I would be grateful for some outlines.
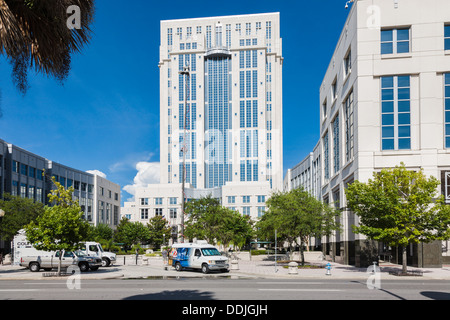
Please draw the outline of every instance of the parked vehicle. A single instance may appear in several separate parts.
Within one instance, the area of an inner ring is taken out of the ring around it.
[[[195,243],[190,243],[174,244],[171,249],[169,256],[170,256],[169,260],[173,266],[177,271],[181,271],[185,268],[194,269],[199,269],[205,274],[211,271],[216,270],[224,272],[229,272],[229,265],[228,258],[221,255],[219,251],[213,246],[202,240]]]
[[[18,233],[14,238],[13,242],[14,264],[19,265],[22,257],[35,256],[39,256],[44,257],[53,255],[52,253],[35,249],[26,237],[25,230],[21,229]],[[102,247],[99,243],[95,242],[84,242],[81,250],[85,252],[85,255],[90,256],[96,256],[102,258],[102,266],[106,267],[112,265],[116,262],[116,254],[114,253],[104,251]]]
[[[76,265],[80,268],[80,271],[85,272],[89,270],[96,271],[102,264],[101,258],[88,256],[81,252],[62,251],[61,268],[68,268],[69,266]],[[46,256],[22,256],[20,260],[20,266],[24,267],[29,268],[31,272],[38,272],[42,267],[45,271],[49,271],[55,268],[58,268],[60,259],[59,256],[60,252],[58,251]]]
[[[85,242],[83,248],[82,246],[81,251],[85,252],[86,255],[91,256],[96,256],[101,258],[102,260],[102,266],[107,267],[114,264],[116,261],[116,254],[111,252],[105,252],[100,244],[101,243],[93,242]]]

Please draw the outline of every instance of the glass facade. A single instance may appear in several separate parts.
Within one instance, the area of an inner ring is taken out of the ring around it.
[[[334,167],[334,173],[338,172],[340,168],[340,135],[339,128],[340,130],[339,120],[339,116],[338,114],[332,124],[333,130],[333,156],[334,163],[333,161]]]
[[[444,81],[445,101],[445,146],[446,148],[450,148],[450,73],[446,73],[448,74],[444,74]]]
[[[205,109],[206,114],[205,117],[205,161],[206,175],[205,188],[222,187],[227,181],[231,181],[232,168],[231,161],[231,140],[229,136],[231,127],[231,58],[228,56],[223,56],[217,57],[214,56],[206,58],[205,65],[205,100],[206,104]]]
[[[352,160],[354,155],[354,100],[353,102],[354,97],[353,90],[349,95],[344,103],[345,128],[345,143],[346,161],[348,162]]]

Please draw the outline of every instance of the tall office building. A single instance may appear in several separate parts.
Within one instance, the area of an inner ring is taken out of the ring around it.
[[[402,252],[384,243],[371,243],[363,235],[353,233],[352,226],[359,223],[358,217],[346,208],[345,188],[354,181],[366,182],[384,168],[393,168],[403,162],[409,170],[424,170],[425,175],[437,177],[441,182],[441,192],[450,205],[450,2],[446,0],[355,0],[350,12],[320,88],[320,140],[313,153],[286,175],[285,185],[288,190],[301,185],[325,202],[332,204],[342,211],[342,230],[322,239],[324,253],[348,264],[360,266],[372,264],[372,259],[378,256],[393,262],[400,262]],[[450,260],[449,241],[408,246],[408,264],[420,267],[438,267]],[[320,178],[317,182],[315,168],[319,168]]]
[[[186,186],[184,196],[187,200],[209,195],[220,200],[223,206],[257,219],[264,213],[266,200],[273,190],[281,190],[283,181],[282,130],[282,41],[280,37],[280,13],[259,14],[161,21],[160,70],[160,152],[161,174],[160,183],[137,189],[133,203],[125,203],[123,213],[128,219],[145,223],[154,216],[163,216],[169,220],[172,230],[171,241],[176,242],[180,237],[183,162],[185,164],[185,178]],[[188,67],[189,75],[181,74]]]
[[[206,189],[221,187],[228,182],[260,182],[269,181],[271,188],[281,189],[283,177],[282,160],[282,42],[280,36],[279,13],[261,14],[161,21],[160,67],[161,183],[182,183],[183,146],[186,145],[186,181],[195,188]],[[179,73],[189,66],[189,77]]]

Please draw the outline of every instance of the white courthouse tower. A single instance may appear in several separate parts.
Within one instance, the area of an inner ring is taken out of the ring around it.
[[[228,183],[237,184],[261,182],[270,185],[270,189],[281,190],[283,178],[282,119],[282,40],[280,36],[280,13],[258,14],[161,21],[160,70],[160,142],[161,184],[179,184],[182,180],[182,174],[184,137],[186,137],[186,182],[196,189],[206,189],[221,188]],[[179,73],[189,66],[189,77]]]

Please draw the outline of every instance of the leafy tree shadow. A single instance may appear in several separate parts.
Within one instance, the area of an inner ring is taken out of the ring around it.
[[[450,293],[444,292],[426,291],[422,292],[420,294],[431,299],[436,300],[450,300]]]
[[[123,300],[213,300],[213,293],[204,291],[192,290],[177,290],[173,291],[164,291],[156,293],[150,293],[139,295],[132,296],[124,298]]]

